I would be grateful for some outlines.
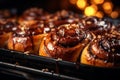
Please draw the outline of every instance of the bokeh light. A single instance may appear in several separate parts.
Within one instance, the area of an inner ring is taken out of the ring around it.
[[[117,18],[119,15],[120,14],[116,11],[113,11],[110,16],[113,18]]]
[[[71,4],[76,4],[77,0],[69,0]]]
[[[101,4],[105,1],[103,0],[94,0],[92,1],[96,4]]]
[[[113,8],[113,4],[110,2],[105,2],[102,6],[104,10],[104,12],[109,13],[111,13]]]
[[[90,6],[86,7],[84,12],[86,16],[94,16],[96,12],[96,10],[93,6]]]
[[[99,18],[102,18],[104,15],[102,11],[97,11],[99,12],[96,12],[95,16]]]
[[[75,6],[81,11],[83,11],[81,12],[85,14],[83,15],[90,16],[96,16],[100,18],[105,17],[103,16],[114,18],[118,18],[120,15],[119,16],[120,12],[120,7],[119,10],[116,10],[115,6],[114,8],[114,5],[111,0],[70,0],[71,5],[72,4],[74,4],[74,6]]]
[[[80,9],[84,9],[87,5],[87,4],[86,0],[78,0],[76,4]]]

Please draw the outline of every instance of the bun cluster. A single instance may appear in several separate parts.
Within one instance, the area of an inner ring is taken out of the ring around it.
[[[9,12],[6,12],[10,14],[6,16],[5,13],[0,14],[0,25],[0,47],[12,50],[20,51],[27,54],[33,54],[35,55],[48,57],[58,59],[58,58],[67,61],[74,62],[78,62],[82,64],[93,65],[91,66],[108,67],[116,67],[120,66],[120,28],[119,24],[117,25],[113,25],[115,24],[108,20],[110,19],[104,18],[99,18],[92,16],[90,17],[82,16],[79,14],[71,11],[63,10],[52,13],[47,12],[40,8],[30,8],[25,11],[19,16],[16,15]]]

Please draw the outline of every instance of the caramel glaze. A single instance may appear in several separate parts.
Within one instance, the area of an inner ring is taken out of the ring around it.
[[[80,17],[79,14],[73,13],[72,11],[63,10],[59,11],[55,13],[49,14],[51,13],[42,15],[39,17],[38,15],[37,18],[40,18],[39,21],[44,23],[45,25],[43,26],[52,26],[57,27],[63,24],[73,23],[77,23],[77,25],[80,21]],[[30,22],[31,20],[34,21],[32,20],[38,21],[38,19],[31,19]],[[27,16],[28,15],[24,16],[27,17]]]
[[[23,30],[27,32],[28,34],[32,36],[32,35],[36,35],[41,34],[48,33],[55,29],[55,27],[53,23],[47,23],[43,21],[29,21],[25,22],[18,27],[22,29],[20,30]]]
[[[14,33],[12,33],[14,34],[10,37],[8,43],[9,41],[8,46],[8,48],[13,50],[25,52],[29,53],[33,53],[32,40],[29,35],[30,34],[25,33],[27,32],[22,31],[18,31]]]
[[[47,25],[57,27],[63,24],[74,23],[79,23],[80,19],[80,18],[79,14],[77,14],[71,11],[63,10],[59,11],[55,13],[50,14],[50,13],[45,12],[41,9],[36,8],[32,8],[30,9],[25,11],[22,16],[21,15],[19,19],[20,23],[21,23],[25,21],[32,21],[30,20],[34,21],[32,20],[39,21],[40,21],[44,23],[46,27],[47,26],[49,26]]]
[[[79,25],[73,24],[66,24],[59,26],[55,31],[51,32],[48,36],[44,38],[44,44],[45,48],[44,46],[45,51],[48,56],[49,57],[56,58],[60,58],[64,60],[69,61],[76,62],[76,60],[80,54],[80,51],[84,48],[82,47],[86,45],[84,44],[86,44],[93,38],[91,34],[88,32],[86,32],[80,29]]]
[[[53,27],[52,27],[48,25],[47,26],[44,22],[36,21],[30,22],[32,21],[25,23],[21,25],[19,25],[19,28],[22,30],[19,30],[13,33],[11,39],[8,41],[14,41],[12,42],[13,44],[13,48],[8,47],[11,49],[24,52],[31,53],[37,55],[38,53],[38,51],[39,47],[37,47],[41,44],[40,43],[44,36],[48,35],[46,34],[48,33],[53,29],[55,28]],[[19,48],[20,44],[22,46],[23,46],[20,50]]]
[[[47,18],[45,17],[48,13],[44,11],[42,10],[44,9],[38,8],[31,8],[27,10],[24,12],[23,13],[21,17],[20,15],[20,22],[23,21],[36,20],[43,20]]]
[[[115,25],[115,28],[111,30],[110,34],[111,32],[111,34],[120,35],[120,25],[119,23],[116,27]]]
[[[80,15],[71,11],[64,10],[60,10],[62,11],[59,11],[55,13],[48,19],[49,21],[54,23],[54,25],[58,27],[59,26],[63,24],[67,24],[76,23],[78,24],[80,21],[81,20]]]
[[[90,56],[88,56],[87,61],[88,61],[92,64],[90,65],[96,65],[96,60],[95,62],[96,59],[101,60],[103,64],[111,63],[113,68],[114,65],[114,67],[119,66],[120,66],[120,62],[119,64],[120,60],[120,54],[119,56],[120,52],[120,49],[119,51],[120,47],[120,36],[111,34],[110,33],[108,37],[108,35],[106,36],[101,37],[103,36],[100,37],[102,38],[97,38],[91,42],[88,49]]]
[[[63,20],[53,21],[54,26],[57,27],[64,24],[75,24],[82,25],[80,18],[70,18]]]
[[[0,47],[5,48],[7,48],[8,40],[11,34],[17,30],[18,30],[18,26],[16,25],[19,25],[15,22],[10,21],[6,21],[4,22],[0,22]]]
[[[112,23],[106,19],[102,19],[104,18],[100,19],[96,17],[86,17],[82,19],[83,26],[81,27],[85,30],[88,30],[93,32],[94,34],[99,35],[103,35],[105,33],[109,33],[114,27]]]
[[[6,22],[0,24],[0,32],[1,30],[0,34],[2,35],[4,33],[14,32],[19,29],[18,27],[18,23],[10,21],[6,21]]]
[[[58,17],[58,20],[64,20],[70,18],[76,18],[80,17],[79,14],[75,13],[71,11],[64,10],[60,10],[62,11],[59,11],[53,14],[55,17]]]
[[[16,12],[8,10],[0,10],[0,22],[12,21],[15,22],[16,20]]]

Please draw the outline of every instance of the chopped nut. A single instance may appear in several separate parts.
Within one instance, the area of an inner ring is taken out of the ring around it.
[[[114,50],[116,49],[112,48],[112,52],[116,51]]]

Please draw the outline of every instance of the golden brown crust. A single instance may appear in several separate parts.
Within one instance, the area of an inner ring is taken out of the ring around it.
[[[37,20],[37,21],[41,20],[45,20],[44,19],[45,16],[43,16],[49,14],[46,12],[41,8],[31,8],[26,10],[25,10],[22,15],[18,18],[18,22],[21,23],[25,21]]]
[[[106,33],[109,33],[114,27],[112,23],[106,19],[102,18],[102,19],[92,16],[90,17],[86,17],[82,19],[82,24],[83,22],[82,26],[83,24],[83,29],[86,30],[88,30],[92,32],[97,35],[102,35]]]
[[[81,63],[95,66],[104,67],[115,67],[120,66],[119,60],[120,62],[120,55],[119,57],[120,51],[119,52],[120,45],[119,40],[120,42],[120,37],[118,35],[108,34],[109,35],[105,35],[95,39],[87,45],[86,49],[85,47],[81,55],[80,61]]]
[[[49,53],[48,55],[45,49],[45,47],[44,43],[45,37],[44,38],[41,42],[39,49],[39,55],[41,56],[50,57]]]
[[[33,53],[33,46],[31,45],[33,45],[31,40],[29,36],[25,37],[20,36],[22,37],[16,36],[11,35],[11,36],[8,41],[8,49],[19,51],[24,52]]]
[[[44,56],[55,58],[60,58],[67,61],[76,62],[78,57],[79,57],[80,53],[84,47],[93,37],[88,31],[88,33],[84,31],[83,31],[75,24],[64,24],[66,25],[61,25],[57,30],[48,34],[42,41],[42,42],[40,46],[39,55]]]
[[[20,35],[15,35],[15,33],[11,35],[11,36],[8,40],[8,49],[19,51],[25,52],[33,54],[38,55],[39,50],[39,46],[44,36],[46,36],[46,34],[32,35],[33,36],[27,35],[23,35],[25,34],[21,35],[22,33],[21,31]]]
[[[10,36],[12,33],[12,32],[16,32],[14,31],[18,30],[18,26],[16,25],[19,25],[15,22],[9,21],[3,21],[5,22],[0,22],[0,47],[4,48],[8,48],[7,47],[8,40]]]
[[[84,51],[83,49],[82,53],[80,60],[80,63],[94,66],[103,67],[113,67],[113,63],[108,62],[108,63],[104,61],[99,59],[95,59],[94,56],[92,56],[90,55],[88,50],[89,44],[84,48]]]
[[[34,21],[29,21],[25,22],[20,25],[19,26],[20,30],[13,33],[11,39],[9,39],[9,43],[11,40],[15,42],[13,44],[13,42],[8,44],[8,48],[11,49],[24,52],[28,51],[26,52],[34,54],[38,55],[39,50],[39,46],[41,42],[41,40],[42,40],[45,35],[46,37],[47,31],[48,33],[51,29],[48,25],[47,27],[45,26],[41,26],[45,24],[44,23],[37,21],[32,20]],[[15,44],[15,48],[14,46]],[[24,47],[25,46],[27,47]]]
[[[7,21],[16,22],[17,18],[16,11],[15,11],[4,9],[5,10],[0,10],[0,22],[6,22]]]
[[[41,35],[36,35],[32,36],[33,44],[34,50],[34,54],[35,52],[38,56],[39,53],[39,48],[40,50],[39,46],[40,48],[39,44],[40,46],[41,42],[43,39],[47,34],[39,34]]]
[[[66,61],[75,62],[80,58],[79,62],[83,63],[81,64],[86,64],[94,66],[105,67],[113,67],[120,66],[119,61],[120,63],[120,50],[119,52],[120,46],[120,25],[114,26],[111,22],[106,19],[102,18],[101,19],[93,16],[91,17],[82,17],[81,19],[80,15],[71,11],[63,10],[51,14],[49,13],[44,11],[40,8],[30,8],[23,12],[23,14],[18,17],[18,22],[21,24],[16,23],[16,15],[12,15],[9,11],[0,11],[0,47],[5,48],[7,48],[6,45],[8,44],[8,49],[30,53],[37,55],[49,57],[57,59],[58,58],[60,58]]]
[[[1,35],[0,36],[0,48],[7,48],[8,40],[11,34],[10,32],[8,33],[4,33]]]

